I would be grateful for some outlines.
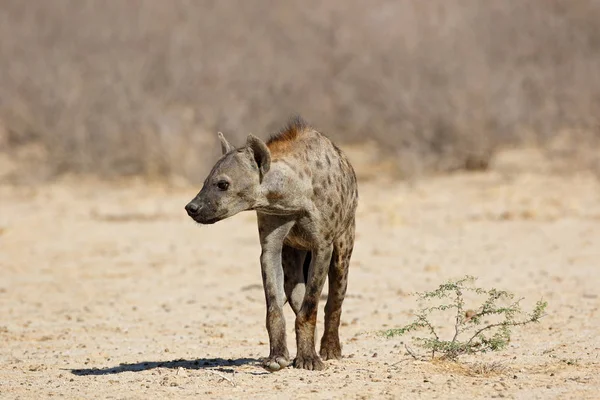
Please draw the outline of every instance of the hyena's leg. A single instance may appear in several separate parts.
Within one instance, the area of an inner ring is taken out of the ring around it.
[[[325,322],[324,333],[321,342],[320,355],[325,360],[341,358],[341,347],[339,337],[339,328],[343,302],[347,287],[349,264],[353,249],[355,233],[355,226],[353,222],[346,231],[339,238],[334,241],[334,250],[328,275],[329,285],[328,299],[325,308]]]
[[[296,249],[290,246],[284,245],[282,251],[282,263],[284,275],[284,287],[286,296],[289,303],[295,314],[299,313],[305,294],[305,282],[303,268],[304,263],[307,256],[307,252],[302,250]]]
[[[297,315],[295,324],[297,345],[297,355],[293,365],[297,368],[301,368],[311,370],[321,370],[325,368],[324,364],[320,359],[315,350],[315,333],[318,305],[320,297],[330,264],[333,248],[333,244],[328,246],[312,250],[311,255],[311,260],[303,303]]]
[[[270,371],[276,371],[289,365],[289,354],[286,341],[285,322],[283,311],[283,307],[285,303],[284,280],[282,264],[282,253],[283,241],[293,225],[293,221],[287,221],[258,214],[259,233],[262,250],[260,261],[267,308],[266,323],[270,345],[270,352],[268,358],[263,361],[263,366]]]

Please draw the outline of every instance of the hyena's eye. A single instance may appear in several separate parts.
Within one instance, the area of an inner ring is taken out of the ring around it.
[[[221,190],[224,191],[228,190],[229,186],[229,182],[225,181],[226,180],[222,180],[217,183],[217,187]]]

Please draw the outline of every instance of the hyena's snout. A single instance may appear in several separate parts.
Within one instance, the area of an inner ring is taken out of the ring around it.
[[[212,224],[219,221],[223,219],[223,215],[219,215],[215,212],[213,203],[209,202],[204,202],[198,199],[194,199],[188,203],[185,207],[187,214],[196,222],[202,224]]]
[[[200,204],[194,202],[194,201],[190,201],[185,207],[185,209],[187,213],[191,218],[196,217],[199,213],[202,207]]]

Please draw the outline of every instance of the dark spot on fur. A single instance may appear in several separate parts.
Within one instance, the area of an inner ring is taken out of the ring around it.
[[[317,303],[316,299],[311,296],[305,298],[303,303],[302,306],[302,307],[312,311],[313,310],[316,308]]]
[[[320,197],[322,195],[322,191],[320,187],[317,186],[313,188],[313,193],[315,197]]]
[[[334,211],[337,213],[341,212],[340,211],[340,205],[338,204],[337,203],[334,207]]]
[[[273,191],[269,191],[266,196],[268,200],[276,200],[281,199],[284,197],[282,193]]]
[[[316,166],[318,169],[322,169],[323,167],[323,166],[322,162],[317,160],[316,162]]]
[[[327,203],[330,207],[333,206],[333,200],[330,196],[327,200]]]
[[[331,167],[331,160],[329,156],[330,155],[326,155],[326,161],[329,167],[330,165]]]
[[[328,175],[327,178],[327,184],[330,185],[332,184],[332,179],[330,175]]]

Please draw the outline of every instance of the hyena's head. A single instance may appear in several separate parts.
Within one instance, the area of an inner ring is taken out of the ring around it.
[[[253,209],[259,200],[260,194],[260,184],[264,175],[269,170],[271,158],[269,150],[264,142],[253,135],[249,135],[245,146],[236,150],[224,137],[223,133],[219,133],[223,155],[214,166],[206,179],[200,192],[185,207],[189,216],[197,222],[203,224],[211,224],[232,216],[242,211]]]

